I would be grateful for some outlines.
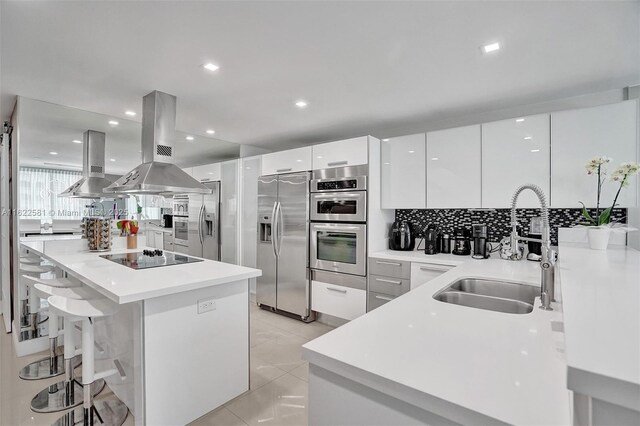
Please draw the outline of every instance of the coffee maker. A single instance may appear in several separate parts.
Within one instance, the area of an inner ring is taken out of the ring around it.
[[[425,248],[424,252],[428,255],[434,255],[439,252],[438,247],[438,238],[441,234],[435,225],[429,224],[426,229],[424,236],[425,244]]]
[[[527,243],[528,249],[527,260],[536,261],[540,261],[542,257],[542,246],[541,242],[543,229],[543,222],[541,217],[534,217],[531,219],[529,231],[527,236],[530,238],[539,239],[539,242],[533,241],[528,241]]]
[[[469,230],[465,228],[456,228],[454,231],[454,247],[451,254],[458,255],[471,255],[470,240],[470,236],[471,234]]]
[[[487,250],[488,240],[488,232],[486,224],[473,224],[472,226],[473,250],[474,252],[472,256],[475,259],[485,259],[489,257],[489,251]]]
[[[391,227],[389,234],[389,249],[394,250],[409,251],[414,250],[415,244],[415,235],[412,229],[410,221],[395,221]]]

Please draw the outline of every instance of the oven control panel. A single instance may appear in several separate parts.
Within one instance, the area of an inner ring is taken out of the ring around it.
[[[319,191],[327,191],[347,189],[357,189],[357,179],[348,179],[350,180],[345,180],[327,181],[317,182],[317,187],[315,188]]]

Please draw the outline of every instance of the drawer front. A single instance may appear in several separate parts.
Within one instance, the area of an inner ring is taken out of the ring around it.
[[[368,299],[367,312],[371,311],[387,303],[396,297],[388,295],[370,291],[368,294]]]
[[[411,276],[411,262],[405,261],[385,260],[387,259],[369,258],[369,273],[375,275],[390,277],[403,278],[409,279]]]
[[[312,283],[312,300],[311,304],[312,310],[348,320],[352,320],[366,313],[366,291],[364,290],[336,285],[313,280]]]
[[[398,296],[407,292],[410,291],[411,287],[410,280],[406,279],[389,277],[374,275],[369,275],[369,290],[377,293],[381,293],[388,295]]]
[[[429,264],[412,262],[411,267],[411,277],[410,288],[414,289],[427,282],[437,277],[454,268],[455,266],[438,264]]]
[[[174,246],[173,242],[167,241],[165,239],[164,244],[164,250],[170,251],[174,251]]]

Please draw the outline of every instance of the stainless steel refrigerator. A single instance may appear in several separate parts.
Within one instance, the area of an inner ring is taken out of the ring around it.
[[[315,319],[310,308],[309,239],[309,184],[310,174],[306,172],[280,175],[261,176],[258,180],[258,228],[257,267],[262,270],[262,276],[257,278],[256,291],[257,302],[259,306],[294,316],[304,321],[311,321]]]
[[[187,253],[193,256],[200,257],[212,260],[220,260],[220,224],[219,220],[220,204],[220,181],[203,183],[204,185],[213,191],[212,194],[195,194],[189,195],[188,210],[188,248]]]

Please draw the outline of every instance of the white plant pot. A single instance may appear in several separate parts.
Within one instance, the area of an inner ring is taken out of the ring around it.
[[[594,227],[589,227],[588,230],[588,239],[590,248],[594,250],[606,250],[609,242],[610,233],[611,229],[607,227],[606,228]]]

